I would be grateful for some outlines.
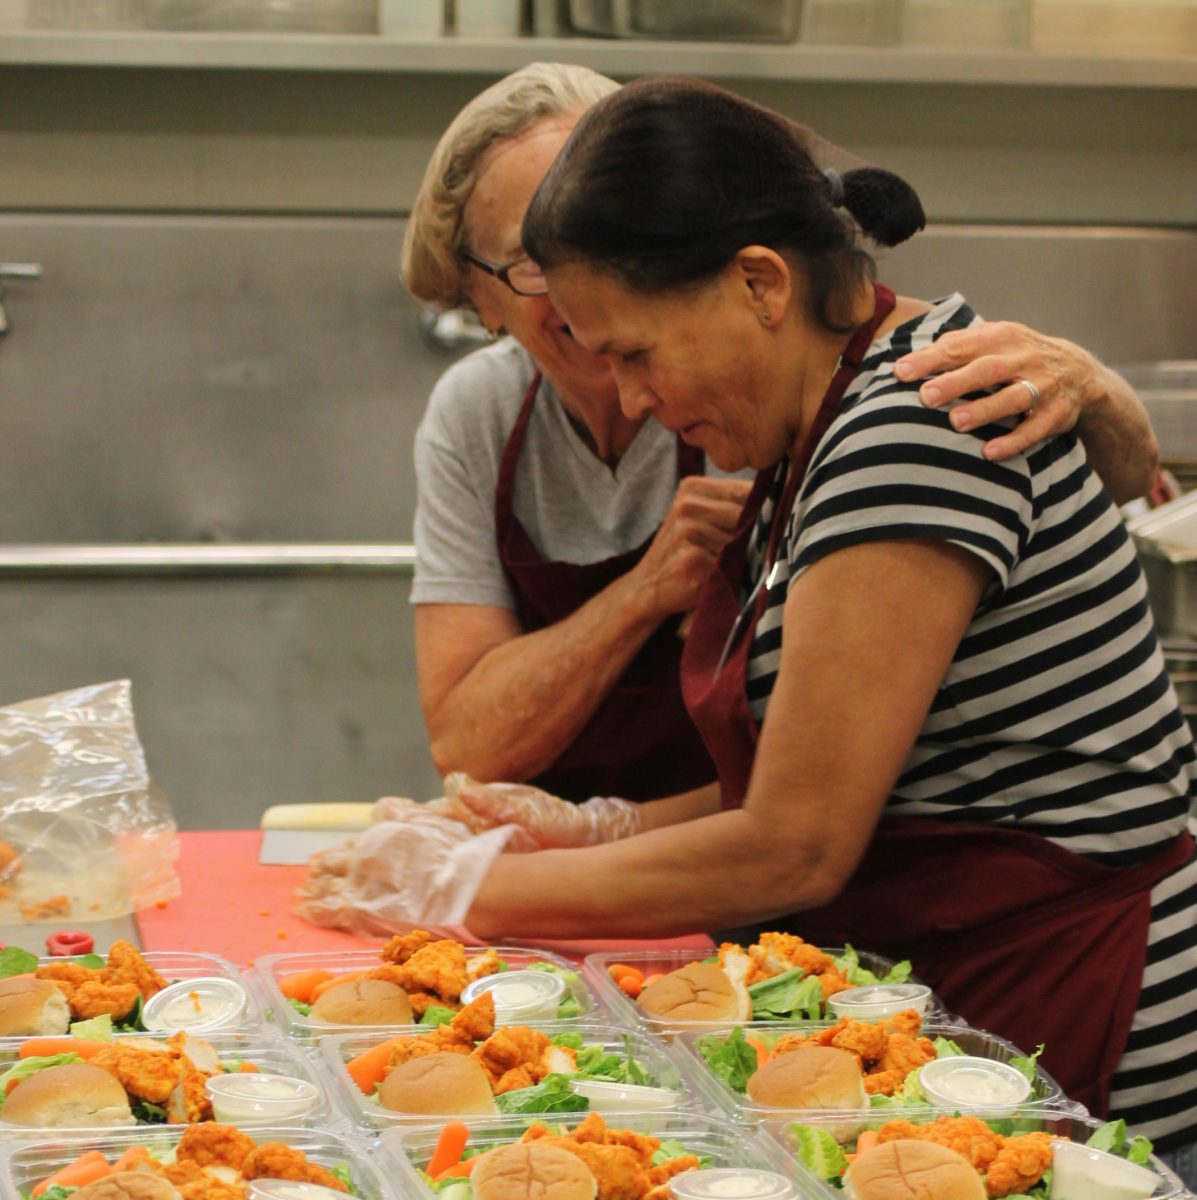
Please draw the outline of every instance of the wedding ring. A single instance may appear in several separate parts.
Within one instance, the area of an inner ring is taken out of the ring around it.
[[[1014,381],[1028,390],[1030,397],[1029,413],[1034,413],[1040,399],[1040,392],[1037,386],[1032,382],[1026,379],[1019,379]]]

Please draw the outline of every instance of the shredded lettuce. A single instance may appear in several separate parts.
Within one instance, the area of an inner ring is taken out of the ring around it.
[[[568,993],[559,1005],[557,1015],[558,1020],[571,1020],[581,1015],[581,1003],[577,996],[572,993]]]
[[[574,1049],[579,1051],[583,1049],[584,1043],[582,1034],[577,1031],[567,1031],[550,1036],[550,1042],[555,1045]]]
[[[467,1179],[449,1179],[438,1182],[431,1182],[431,1186],[436,1193],[445,1200],[473,1200],[472,1183]]]
[[[954,1041],[941,1035],[934,1039],[933,1044],[936,1054],[936,1058],[944,1058],[958,1056],[965,1056],[964,1050]]]
[[[113,1021],[110,1014],[103,1014],[87,1020],[72,1022],[69,1028],[70,1035],[91,1041],[109,1042],[113,1040]]]
[[[0,950],[0,978],[4,978],[34,972],[39,965],[37,956],[19,947],[13,946],[8,946]]]
[[[503,1114],[519,1114],[553,1112],[575,1112],[588,1110],[589,1104],[586,1098],[572,1091],[570,1087],[571,1076],[553,1073],[549,1075],[538,1085],[504,1093],[495,1097],[496,1106]]]
[[[624,1054],[610,1052],[600,1045],[590,1045],[576,1054],[577,1073],[587,1078],[618,1083],[641,1085],[651,1085],[652,1081],[648,1071],[632,1054],[629,1038],[624,1037]]]
[[[651,1162],[653,1167],[658,1167],[676,1159],[693,1155],[699,1159],[700,1169],[710,1166],[714,1160],[712,1155],[698,1154],[677,1139],[664,1139],[657,1150],[653,1154]]]
[[[696,1046],[712,1072],[738,1094],[745,1093],[748,1080],[758,1069],[758,1055],[756,1049],[747,1043],[741,1028],[735,1027],[726,1039],[714,1034],[706,1035],[698,1039]]]
[[[2,1106],[10,1087],[16,1083],[45,1068],[82,1061],[81,1057],[73,1052],[55,1055],[33,1056],[19,1060],[0,1076],[0,1106]]]
[[[1119,1119],[1108,1123],[1095,1130],[1086,1143],[1088,1146],[1118,1155],[1133,1163],[1142,1165],[1147,1163],[1153,1150],[1153,1143],[1143,1135],[1129,1136],[1125,1120]]]
[[[288,997],[287,1002],[296,1012],[303,1016],[308,1016],[311,1011],[312,1005],[293,997]]]
[[[421,1017],[418,1024],[422,1026],[436,1027],[450,1023],[457,1014],[455,1010],[440,1005],[430,1005]]]
[[[1037,1061],[1044,1050],[1044,1044],[1040,1043],[1037,1048],[1031,1055],[1011,1058],[1008,1065],[1013,1067],[1025,1076],[1033,1085],[1037,1080]]]
[[[42,1193],[41,1200],[64,1200],[79,1189],[75,1188],[69,1188],[59,1184],[56,1184],[49,1187]]]
[[[165,1107],[140,1098],[131,1098],[131,1112],[137,1124],[164,1124],[169,1122],[169,1115]]]
[[[526,969],[556,975],[564,980],[567,991],[558,1008],[557,1020],[571,1020],[581,1015],[581,1003],[578,997],[572,990],[579,980],[580,975],[577,971],[559,967],[551,963],[537,962],[529,965]]]
[[[829,1133],[821,1129],[795,1122],[789,1127],[793,1137],[795,1155],[800,1163],[819,1178],[828,1181],[837,1181],[849,1164],[842,1148]]]
[[[860,965],[858,952],[850,944],[846,944],[843,953],[834,960],[836,967],[842,971],[853,987],[907,982],[912,972],[912,965],[909,959],[896,963],[881,977]]]
[[[350,1194],[356,1194],[356,1190],[352,1174],[348,1163],[344,1161],[339,1161],[328,1168],[330,1173],[342,1183],[348,1190]]]

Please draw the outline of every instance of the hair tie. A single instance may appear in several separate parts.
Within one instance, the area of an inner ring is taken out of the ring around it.
[[[843,181],[839,172],[833,168],[829,168],[824,171],[824,175],[830,189],[832,206],[838,209],[843,203],[845,194]]]

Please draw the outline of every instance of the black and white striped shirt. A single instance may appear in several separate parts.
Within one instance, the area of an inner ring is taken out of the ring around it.
[[[780,659],[783,611],[788,587],[809,565],[840,548],[871,541],[919,538],[950,542],[979,556],[994,577],[943,681],[888,804],[895,815],[1017,826],[1105,864],[1131,864],[1152,856],[1184,829],[1197,784],[1194,744],[1163,665],[1133,544],[1077,441],[1068,435],[1000,464],[985,460],[980,449],[993,428],[966,437],[951,430],[946,413],[921,406],[916,386],[897,382],[890,369],[898,357],[978,318],[958,294],[873,343],[832,424],[818,445],[789,520],[748,660],[748,696],[755,718],[763,721]],[[1114,1080],[1111,1108],[1154,1139],[1184,1141],[1197,1135],[1197,859],[1155,888],[1144,989],[1127,1049]],[[784,463],[749,544],[749,589],[761,570],[762,547],[784,482]]]

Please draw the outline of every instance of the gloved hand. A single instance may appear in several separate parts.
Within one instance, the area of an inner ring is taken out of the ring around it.
[[[498,825],[475,835],[466,825],[410,801],[391,807],[402,818],[376,821],[368,830],[311,859],[296,912],[317,924],[371,934],[401,932],[417,927],[461,925],[490,866],[519,830],[513,825]]]
[[[642,814],[638,805],[618,798],[594,797],[580,804],[572,804],[530,785],[505,783],[479,783],[463,773],[452,773],[444,779],[445,799],[454,815],[464,811],[471,828],[488,829],[510,825],[520,826],[537,849],[592,846],[632,836],[642,828]],[[523,849],[523,845],[513,844],[510,849]]]

